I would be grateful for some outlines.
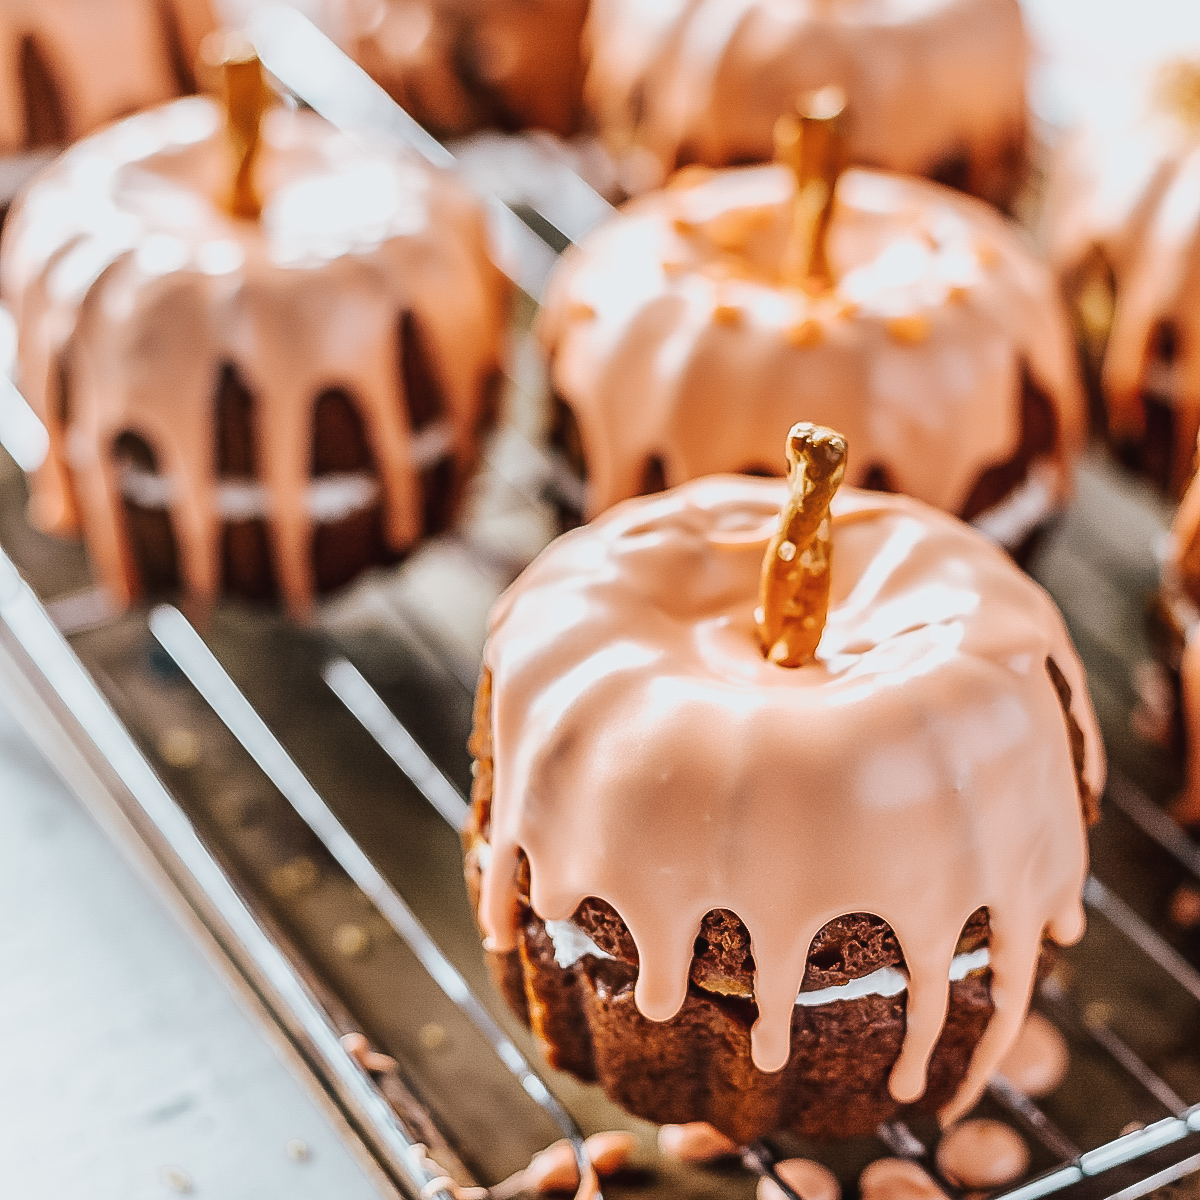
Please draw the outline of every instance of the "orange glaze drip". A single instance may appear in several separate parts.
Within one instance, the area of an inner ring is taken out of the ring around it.
[[[80,3],[75,0],[0,0],[0,153],[19,151],[27,140],[25,90],[21,68],[23,40],[31,37],[51,75],[69,140],[75,140],[117,117],[170,99],[180,91],[167,45],[167,15],[178,32],[186,69],[194,68],[202,39],[217,26],[210,0],[105,0],[99,3]]]
[[[827,244],[837,290],[816,299],[778,282],[778,270],[790,226],[795,180],[786,168],[774,165],[708,173],[696,181],[635,201],[565,256],[552,280],[538,328],[552,360],[553,384],[577,418],[588,470],[587,511],[591,516],[639,492],[646,461],[661,458],[668,486],[716,472],[775,468],[786,432],[798,418],[837,428],[854,449],[846,482],[861,484],[873,467],[884,467],[895,488],[955,513],[961,510],[983,471],[1012,459],[1021,435],[1022,364],[1055,407],[1061,449],[1047,465],[1060,502],[1070,490],[1070,463],[1085,438],[1085,410],[1071,334],[1051,276],[1031,253],[1018,230],[981,203],[924,181],[859,169],[842,174]],[[719,320],[721,306],[737,305],[737,326]]]
[[[1086,735],[1085,784],[1097,794],[1104,778],[1103,753],[1079,661],[1053,603],[1004,554],[961,523],[908,498],[842,490],[833,502],[834,565],[831,604],[817,662],[795,670],[762,659],[752,618],[762,554],[787,491],[782,482],[718,476],[622,506],[554,543],[503,596],[493,613],[485,660],[493,679],[494,786],[490,861],[484,872],[480,918],[495,950],[512,949],[516,935],[518,854],[529,856],[532,908],[546,920],[566,920],[588,895],[610,902],[628,926],[640,956],[635,1003],[650,1020],[670,1019],[685,999],[695,936],[705,912],[722,907],[736,912],[750,931],[756,968],[752,1060],[762,1071],[778,1071],[788,1060],[791,1017],[812,938],[834,916],[865,910],[887,921],[899,937],[909,972],[907,1034],[890,1082],[895,1098],[911,1102],[924,1090],[926,1065],[944,1022],[955,945],[969,914],[986,904],[991,915],[991,990],[996,1011],[948,1117],[971,1104],[1021,1029],[1044,931],[1065,944],[1082,934],[1086,844],[1070,744],[1045,659],[1053,655],[1071,686],[1074,716]]]
[[[682,161],[720,165],[771,158],[773,124],[803,94],[835,83],[845,89],[853,119],[848,148],[852,161],[920,175],[967,148],[993,155],[1026,124],[1026,76],[1030,51],[1017,0],[845,0],[835,3],[726,0],[593,0],[583,42],[591,55],[583,96],[600,132],[614,152],[641,151],[643,187],[656,186]]]
[[[229,174],[222,111],[206,98],[190,98],[127,120],[77,145],[38,180],[9,220],[0,263],[0,285],[19,325],[20,386],[50,431],[51,456],[34,478],[31,512],[42,528],[65,533],[82,524],[99,577],[120,601],[130,600],[121,500],[110,448],[128,430],[147,441],[177,492],[170,510],[185,590],[203,601],[213,599],[220,585],[220,521],[215,508],[214,392],[222,363],[233,363],[255,397],[259,475],[271,494],[270,535],[282,596],[292,611],[303,612],[312,599],[311,521],[304,499],[310,476],[312,412],[322,391],[341,386],[357,401],[379,475],[385,507],[385,537],[399,551],[420,533],[420,501],[398,368],[400,314],[410,309],[429,339],[453,431],[451,451],[463,464],[471,461],[483,383],[500,360],[508,287],[491,261],[481,208],[456,180],[412,157],[360,149],[317,117],[274,109],[264,120],[256,177],[265,201],[260,221],[237,220],[224,210]],[[63,427],[57,396],[57,364],[65,358],[70,371],[70,431]]]

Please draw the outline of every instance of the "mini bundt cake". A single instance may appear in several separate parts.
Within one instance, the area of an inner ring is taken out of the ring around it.
[[[910,498],[844,489],[828,508],[834,471],[820,430],[798,425],[791,433],[792,483],[728,476],[703,479],[654,497],[631,500],[550,545],[495,607],[475,711],[473,808],[464,835],[466,874],[494,974],[513,1008],[530,1024],[552,1065],[593,1081],[634,1114],[662,1123],[708,1122],[740,1144],[782,1129],[821,1139],[866,1134],[910,1104],[951,1118],[968,1109],[1019,1032],[1046,935],[1063,944],[1082,933],[1087,824],[1103,784],[1105,762],[1081,666],[1053,602],[1002,553],[959,521]]]
[[[613,153],[627,161],[630,191],[660,184],[673,169],[692,163],[721,166],[765,161],[771,157],[773,124],[804,93],[835,83],[847,92],[853,116],[849,149],[854,163],[933,177],[1007,208],[1024,183],[1027,154],[1026,79],[1030,50],[1017,0],[748,0],[593,0],[584,42],[589,61],[584,97],[590,118]]]
[[[1162,580],[1160,613],[1165,619],[1167,665],[1178,673],[1185,768],[1185,787],[1174,806],[1174,813],[1184,824],[1200,827],[1200,481],[1193,480],[1179,507],[1172,526]]]
[[[925,180],[858,168],[833,178],[827,211],[827,280],[815,288],[789,266],[808,186],[783,165],[681,171],[669,188],[633,201],[564,256],[550,282],[539,328],[550,362],[556,409],[552,438],[586,480],[585,514],[594,516],[620,500],[717,472],[779,474],[777,445],[800,412],[844,430],[856,448],[850,483],[906,493],[980,524],[996,540],[1015,550],[1068,495],[1074,458],[1085,440],[1086,412],[1069,325],[1051,274],[1034,258],[1018,229],[981,202]]]
[[[437,137],[453,137],[489,127],[511,130],[538,128],[565,136],[575,131],[581,114],[583,72],[579,43],[589,0],[329,0],[331,28],[337,40],[389,94]]]
[[[12,153],[20,149],[65,145],[117,118],[195,90],[195,68],[202,39],[217,26],[210,0],[106,0],[81,4],[75,0],[0,0],[0,153]]]
[[[1197,434],[1200,427],[1200,191],[1195,182],[1200,166],[1200,64],[1169,63],[1127,104],[1111,105],[1067,138],[1051,177],[1047,200],[1047,244],[1073,313],[1087,375],[1110,439],[1122,459],[1175,499],[1181,496],[1193,472]]]
[[[254,161],[245,159],[246,138],[258,139],[206,98],[189,98],[132,118],[79,143],[34,183],[13,214],[0,257],[0,288],[18,323],[20,386],[49,429],[51,453],[32,481],[31,517],[40,528],[65,534],[81,528],[99,578],[119,601],[175,586],[206,603],[223,590],[257,599],[280,597],[294,613],[370,564],[393,561],[422,536],[445,527],[477,454],[481,429],[493,413],[510,287],[490,258],[483,208],[454,177],[413,156],[362,148],[310,113],[267,111]]]

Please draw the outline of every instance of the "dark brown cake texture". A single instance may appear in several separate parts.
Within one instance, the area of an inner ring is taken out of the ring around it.
[[[611,1098],[636,1115],[661,1124],[706,1121],[741,1145],[781,1129],[824,1141],[867,1134],[902,1111],[887,1085],[905,1034],[906,993],[869,995],[793,1009],[789,1063],[779,1073],[762,1073],[751,1062],[750,1031],[756,1017],[753,958],[747,929],[735,913],[717,909],[706,915],[697,934],[686,1001],[676,1016],[662,1023],[646,1019],[635,1005],[638,953],[620,915],[595,897],[584,901],[570,920],[604,954],[586,953],[568,967],[558,965],[552,936],[529,902],[528,863],[522,860],[518,949],[506,953],[486,952],[493,980],[513,1011],[531,1028],[550,1064],[585,1081],[599,1083]],[[904,957],[891,927],[870,913],[851,913],[827,923],[810,947],[801,993],[845,985],[887,967],[904,970]],[[963,1079],[973,1051],[991,1019],[990,969],[984,966],[953,982],[945,1024],[929,1065],[927,1089],[914,1109],[934,1113],[952,1099]],[[474,759],[472,806],[463,834],[466,882],[473,907],[478,910],[483,860],[489,853],[493,767],[491,678],[486,668],[479,683],[470,749]],[[1075,764],[1081,804],[1089,824],[1098,817],[1096,803],[1083,780],[1084,736],[1070,709],[1070,686],[1052,658],[1045,667],[1059,694]],[[958,940],[957,957],[989,946],[988,913],[982,908],[971,915]],[[1056,948],[1045,942],[1040,972],[1051,966]]]

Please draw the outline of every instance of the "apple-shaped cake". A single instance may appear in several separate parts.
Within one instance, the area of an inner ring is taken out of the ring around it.
[[[908,497],[836,488],[845,470],[845,439],[804,423],[788,434],[789,482],[721,476],[625,503],[553,543],[511,587],[493,611],[476,711],[473,809],[464,836],[466,874],[493,970],[510,1003],[529,1022],[553,1065],[596,1081],[629,1111],[658,1122],[707,1121],[740,1144],[782,1128],[815,1138],[865,1134],[909,1104],[955,1116],[971,1105],[1020,1030],[1046,937],[1067,944],[1082,933],[1087,827],[1104,780],[1104,756],[1080,663],[1053,602],[997,548],[959,520]]]

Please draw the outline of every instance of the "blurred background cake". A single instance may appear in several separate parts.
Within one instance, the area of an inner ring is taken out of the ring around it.
[[[588,0],[329,0],[326,21],[337,41],[414,117],[438,137],[457,137],[481,128],[517,129],[536,128],[563,135],[574,133],[580,118],[583,72],[579,41]]]
[[[853,115],[849,144],[852,162],[933,177],[1007,207],[1024,183],[1027,146],[1026,80],[1030,51],[1018,0],[810,0],[806,2],[702,0],[593,0],[584,42],[589,65],[584,94],[590,120],[611,151],[626,161],[626,185],[631,192],[660,184],[673,169],[692,163],[719,166],[769,160],[774,122],[804,93],[833,84],[846,90]]]
[[[76,0],[4,0],[0,5],[0,152],[68,144],[107,122],[196,89],[196,61],[202,39],[216,27],[216,20],[210,0],[105,0],[101,3],[81,3]]]
[[[1168,62],[1139,87],[1114,89],[1107,104],[1097,106],[1063,146],[1049,188],[1046,216],[1048,249],[1071,307],[1100,422],[1122,459],[1178,500],[1193,473],[1197,433],[1200,427],[1200,207],[1200,60]]]
[[[826,458],[826,432],[799,425],[790,434],[791,483],[721,476],[623,504],[551,545],[495,607],[476,707],[474,808],[464,835],[467,875],[496,978],[555,1066],[599,1083],[629,1111],[658,1122],[707,1121],[741,1145],[780,1128],[821,1139],[866,1134],[911,1103],[953,1117],[968,1108],[1018,1033],[1046,933],[1064,943],[1081,933],[1086,828],[1104,781],[1103,755],[1080,664],[1052,601],[1002,553],[961,522],[909,498],[847,489],[828,504],[844,462]]]
[[[32,480],[31,516],[45,531],[83,532],[98,578],[118,601],[175,587],[205,603],[223,590],[256,599],[280,598],[295,613],[372,563],[388,562],[449,521],[495,404],[509,287],[491,260],[482,207],[454,177],[411,155],[364,149],[313,115],[272,108],[258,63],[241,39],[217,36],[213,54],[224,54],[230,107],[202,98],[185,99],[129,119],[77,144],[32,185],[9,220],[0,257],[0,288],[18,323],[20,386],[50,432],[50,456]]]
[[[1069,326],[1051,274],[1033,255],[1020,231],[983,203],[926,180],[859,168],[840,174],[836,150],[821,154],[822,137],[836,141],[837,91],[811,96],[809,115],[792,164],[715,170],[696,167],[679,173],[668,188],[635,200],[565,255],[549,286],[540,324],[556,397],[555,440],[586,479],[586,515],[593,516],[620,500],[718,471],[782,474],[779,442],[799,414],[842,429],[855,447],[849,482],[909,494],[976,522],[1007,547],[1018,548],[1069,493],[1072,461],[1086,438],[1086,415]]]

